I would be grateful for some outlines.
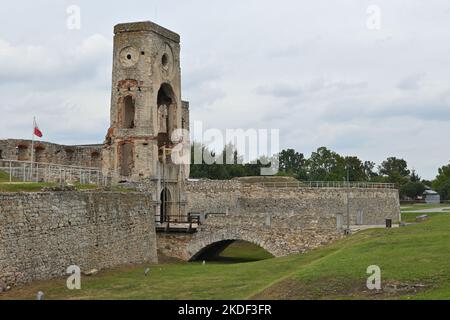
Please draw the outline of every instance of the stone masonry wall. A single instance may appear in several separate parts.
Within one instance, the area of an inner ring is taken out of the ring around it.
[[[74,192],[60,192],[56,193],[0,193],[0,281],[12,286],[38,280],[44,280],[65,275],[66,268],[71,265],[78,265],[83,272],[93,269],[102,269],[130,263],[157,263],[154,217],[154,206],[148,195],[143,193]]]
[[[102,145],[90,145],[70,146],[60,145],[46,142],[34,141],[34,162],[48,163],[64,165],[88,167],[95,168],[100,168],[101,164]],[[0,140],[0,159],[26,161],[30,161],[31,153],[31,140],[11,139],[6,140]]]
[[[207,247],[226,240],[245,240],[259,245],[275,256],[284,256],[289,254],[308,251],[334,241],[343,237],[343,229],[347,223],[347,198],[350,215],[350,225],[383,225],[386,219],[391,219],[395,222],[400,222],[399,194],[397,190],[389,189],[339,188],[267,188],[261,185],[244,183],[237,180],[221,181],[199,180],[201,181],[189,181],[186,185],[188,204],[188,212],[205,214],[207,218],[204,224],[200,226],[197,233],[193,235],[158,235],[158,249],[164,254],[186,260],[194,258]]]
[[[349,199],[350,221],[351,226],[357,224],[357,212],[362,212],[362,225],[383,225],[386,219],[391,219],[395,222],[400,222],[400,210],[398,190],[390,189],[342,188],[267,188],[257,184],[250,184],[242,183],[237,180],[221,181],[200,180],[195,182],[191,181],[186,184],[186,189],[188,201],[188,212],[206,213],[210,215],[216,213],[247,216],[261,213],[273,215],[281,214],[283,215],[290,214],[302,219],[294,221],[288,219],[285,223],[291,226],[301,224],[303,228],[309,226],[331,228],[336,227],[336,214],[343,214],[345,224],[347,215],[347,199]]]

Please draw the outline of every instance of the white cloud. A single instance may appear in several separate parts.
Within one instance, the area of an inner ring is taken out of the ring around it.
[[[62,143],[101,142],[108,125],[111,69],[112,28],[115,23],[150,19],[181,34],[182,42],[183,98],[191,101],[192,120],[204,120],[205,127],[230,128],[277,128],[281,129],[282,147],[292,147],[306,154],[323,145],[357,155],[364,159],[380,161],[389,156],[404,156],[425,178],[432,178],[439,167],[450,160],[450,148],[441,147],[448,144],[450,121],[450,43],[448,39],[450,4],[445,0],[424,4],[422,0],[400,1],[378,0],[382,15],[381,31],[366,29],[366,10],[371,1],[359,0],[309,2],[286,0],[282,5],[269,1],[254,0],[229,2],[159,0],[148,2],[129,0],[126,6],[116,0],[105,3],[80,0],[82,27],[80,31],[70,32],[65,27],[65,7],[69,3],[52,1],[28,2],[20,0],[3,4],[0,16],[5,33],[0,41],[0,52],[1,136],[29,136],[28,124],[33,113],[37,113],[51,140]]]

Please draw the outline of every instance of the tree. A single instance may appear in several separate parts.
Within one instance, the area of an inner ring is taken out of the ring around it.
[[[440,194],[442,200],[448,200],[450,197],[450,164],[440,168],[438,171],[438,175],[432,184],[433,189]]]
[[[254,176],[260,176],[262,167],[269,167],[271,161],[274,161],[273,158],[261,157],[251,163],[243,163],[243,158],[238,152],[235,146],[231,144],[227,144],[219,155],[210,150],[205,146],[197,142],[193,142],[191,148],[191,156],[190,177],[199,179],[226,180],[237,177]],[[207,164],[203,158],[203,155],[207,155],[216,160],[214,163]],[[195,159],[195,153],[202,155],[202,159],[201,163],[194,163]],[[270,163],[267,166],[266,163]]]
[[[296,178],[303,180],[307,178],[306,167],[306,160],[303,154],[297,152],[293,149],[289,149],[285,150],[283,149],[279,155],[279,165],[280,175],[294,176]]]
[[[403,185],[409,181],[409,176],[410,172],[407,167],[407,162],[403,159],[399,159],[395,157],[391,157],[386,160],[382,162],[381,166],[379,167],[379,171],[380,175],[387,177],[387,181],[391,183],[395,183],[399,186]]]
[[[405,197],[405,196],[412,199],[416,199],[417,197],[422,195],[426,189],[424,184],[422,182],[418,181],[409,181],[400,187],[400,195],[401,197]]]
[[[345,161],[343,157],[336,153],[330,150],[325,147],[320,147],[322,148],[318,148],[316,152],[313,152],[307,162],[308,166],[308,176],[309,180],[316,181],[341,181],[345,178],[346,174],[345,165]]]
[[[374,162],[370,161],[365,161],[363,165],[364,169],[365,177],[366,181],[369,181],[378,176],[378,175],[374,170],[376,165]]]
[[[348,156],[344,158],[345,166],[346,171],[348,171],[348,177],[349,181],[367,181],[366,177],[365,168],[363,163],[358,157],[354,156]]]
[[[419,182],[421,181],[421,177],[415,172],[417,171],[413,169],[411,172],[410,179],[411,182]]]

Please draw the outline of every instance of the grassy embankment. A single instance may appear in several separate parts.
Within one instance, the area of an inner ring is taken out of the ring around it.
[[[450,215],[442,214],[420,224],[394,229],[375,229],[363,231],[336,243],[308,253],[247,263],[229,264],[208,262],[205,266],[200,263],[178,263],[150,266],[150,276],[144,277],[144,269],[148,266],[130,266],[101,272],[94,277],[82,277],[82,291],[70,291],[65,288],[65,279],[56,280],[32,284],[22,288],[16,288],[0,298],[33,298],[38,290],[45,291],[47,299],[252,299],[256,298],[291,299],[450,299]],[[368,290],[365,285],[367,277],[366,270],[369,265],[378,265],[382,271],[383,286],[393,287],[399,285],[405,290],[376,293]],[[258,249],[239,244],[229,247],[222,255],[242,258],[250,253],[257,258],[268,258]]]

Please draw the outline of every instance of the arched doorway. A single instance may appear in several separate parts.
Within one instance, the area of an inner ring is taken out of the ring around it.
[[[161,193],[160,200],[161,200],[160,211],[160,220],[159,218],[160,223],[163,223],[168,222],[170,214],[171,206],[171,196],[170,191],[166,188],[164,188]]]
[[[177,101],[173,90],[170,84],[165,83],[161,85],[161,86],[158,92],[157,100],[158,112],[158,133],[166,133],[170,134],[174,129],[176,120],[175,117]]]

